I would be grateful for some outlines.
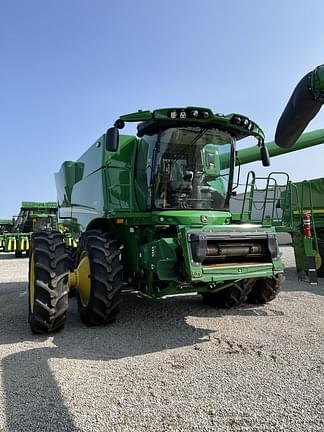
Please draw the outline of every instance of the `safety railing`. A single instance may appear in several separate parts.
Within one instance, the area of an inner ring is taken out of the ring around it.
[[[278,204],[282,198],[283,191],[287,191],[289,183],[289,177],[287,173],[279,172],[272,172],[266,177],[257,177],[253,171],[250,171],[247,176],[247,180],[244,193],[241,214],[241,219],[264,224],[264,223],[274,225],[281,224],[283,219],[283,209]],[[284,193],[284,208],[286,208],[286,201],[288,198],[288,194]],[[283,175],[285,179],[284,184],[283,184],[278,181]],[[255,217],[253,214],[254,209],[259,216],[260,217]]]

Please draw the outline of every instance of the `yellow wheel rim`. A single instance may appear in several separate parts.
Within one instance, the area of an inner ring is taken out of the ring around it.
[[[30,310],[32,313],[34,309],[35,295],[35,262],[34,253],[33,253],[30,259],[29,274],[29,285],[28,289],[29,297],[29,302]]]
[[[83,252],[79,263],[76,269],[71,273],[69,273],[69,287],[75,287],[79,293],[81,302],[84,307],[89,303],[91,290],[91,277],[90,264],[88,256],[86,252]]]
[[[313,250],[313,255],[315,258],[315,265],[317,271],[321,266],[322,264],[322,259],[320,254],[315,250]]]

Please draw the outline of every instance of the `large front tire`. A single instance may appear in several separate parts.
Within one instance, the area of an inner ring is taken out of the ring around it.
[[[83,290],[77,288],[79,292],[79,308],[81,321],[88,326],[100,326],[105,325],[114,321],[119,311],[119,307],[121,300],[122,278],[122,266],[120,263],[120,251],[117,246],[115,241],[106,233],[99,230],[89,230],[83,234],[80,240],[77,256],[77,266],[88,269],[89,284],[87,288],[87,281],[83,281]],[[86,274],[83,270],[82,275]],[[82,259],[84,263],[81,263]]]
[[[31,329],[34,333],[49,333],[60,329],[64,327],[68,305],[67,262],[63,239],[60,233],[43,231],[32,234],[32,247],[29,259],[29,275],[28,292],[29,314],[29,322]]]

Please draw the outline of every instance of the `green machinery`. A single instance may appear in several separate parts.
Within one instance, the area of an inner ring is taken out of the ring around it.
[[[316,283],[316,269],[318,276],[324,277],[324,178],[292,182],[287,173],[274,172],[265,177],[256,177],[254,172],[250,171],[240,201],[241,219],[247,222],[273,226],[278,233],[287,233],[291,235],[295,254],[297,271],[300,278],[304,279],[307,273],[311,283]],[[266,144],[270,156],[275,157],[314,146],[324,144],[324,129],[304,133],[297,141],[293,147],[283,149],[272,142]],[[244,165],[258,160],[255,148],[247,148],[237,151],[237,165]],[[232,200],[238,200],[237,196]]]
[[[321,178],[290,185],[282,202],[284,207],[284,215],[291,213],[291,221],[302,214],[303,220],[303,234],[297,230],[293,231],[297,269],[304,270],[308,272],[310,282],[316,282],[316,269],[319,276],[324,276],[324,233],[323,222],[324,200],[324,180]],[[296,148],[298,144],[297,140],[310,122],[320,110],[324,102],[324,65],[320,65],[305,75],[296,86],[279,120],[275,135],[275,141],[281,148]]]
[[[12,220],[10,225],[7,225],[7,229],[1,233],[0,239],[2,252],[14,252],[16,257],[22,257],[23,253],[29,254],[31,235],[34,232],[48,230],[57,230],[59,229],[57,218],[58,207],[56,202],[28,202],[24,201],[21,205],[20,211],[17,217]],[[75,242],[70,234],[66,233],[64,235],[64,241],[68,247],[74,247],[76,246]]]
[[[295,253],[297,271],[301,278],[307,273],[311,283],[317,283],[317,276],[324,277],[324,178],[303,181],[295,183],[291,182],[288,175],[284,173],[273,173],[266,179],[256,179],[255,175],[251,172],[247,181],[242,208],[242,217],[255,223],[256,219],[253,215],[253,208],[261,205],[262,210],[259,214],[259,221],[264,224],[267,219],[279,232],[287,232],[291,234]],[[324,143],[324,130],[319,130],[301,135],[305,128],[319,111],[324,102],[324,65],[320,65],[303,77],[294,90],[279,120],[275,135],[275,142],[266,144],[271,157]],[[241,164],[250,162],[259,158],[253,156],[253,149],[245,149],[238,152],[238,160]],[[260,189],[256,184],[261,181],[265,185],[264,196],[260,196]],[[280,184],[284,178],[284,184]]]
[[[9,219],[0,219],[0,251],[3,249],[4,243],[5,234],[9,232],[11,232],[14,221],[15,220]]]
[[[65,161],[56,176],[60,221],[80,236],[73,267],[69,269],[63,238],[59,232],[41,232],[33,234],[29,266],[29,322],[33,332],[44,333],[63,328],[67,310],[69,290],[74,289],[78,291],[80,318],[86,325],[104,325],[114,320],[118,312],[122,288],[132,289],[144,295],[156,298],[185,293],[199,293],[207,304],[220,307],[238,306],[244,302],[261,304],[272,300],[279,291],[283,270],[274,227],[268,224],[251,224],[242,219],[241,213],[230,213],[229,203],[233,185],[236,141],[252,135],[258,142],[253,152],[267,167],[269,160],[263,133],[256,123],[239,114],[222,115],[205,108],[189,107],[160,109],[124,115],[75,162]],[[137,122],[137,136],[118,135],[126,122]]]

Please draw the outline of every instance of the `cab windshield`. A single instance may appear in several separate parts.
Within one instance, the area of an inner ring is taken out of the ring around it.
[[[150,137],[146,137],[151,144],[148,156],[148,175],[153,206],[158,209],[201,209],[220,210],[225,208],[228,203],[228,192],[231,185],[231,179],[234,154],[234,138],[227,133],[213,128],[185,127],[183,128],[170,128]]]

